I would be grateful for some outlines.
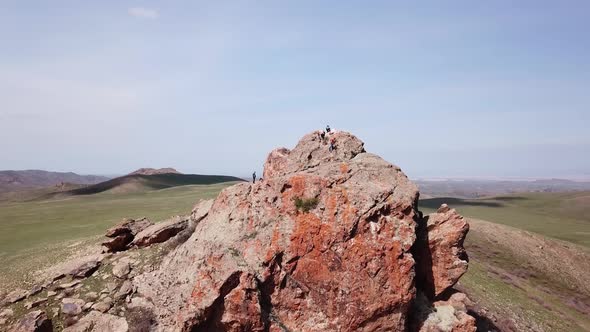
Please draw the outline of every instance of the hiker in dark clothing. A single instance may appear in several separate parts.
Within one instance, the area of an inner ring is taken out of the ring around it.
[[[322,130],[320,134],[320,138],[322,142],[325,140],[326,133]]]
[[[326,131],[329,135],[331,133],[331,129],[329,125],[327,125],[326,127]]]
[[[253,180],[253,183],[255,183],[256,179],[256,172],[253,172],[252,176]]]

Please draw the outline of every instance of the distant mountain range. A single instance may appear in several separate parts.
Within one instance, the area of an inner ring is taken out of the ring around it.
[[[176,169],[168,167],[169,168],[162,168],[158,169],[150,168],[141,168],[135,171],[128,174],[129,175],[146,175],[167,174],[183,174],[179,172]]]
[[[81,195],[91,195],[105,192],[114,193],[136,193],[187,185],[202,185],[245,180],[233,176],[215,175],[183,174],[172,168],[142,168],[123,176],[113,178],[91,175],[80,175],[70,172],[66,173],[60,172],[51,172],[39,170],[9,171],[0,171],[0,201],[25,201],[39,199],[49,199],[59,197]]]
[[[108,177],[93,175],[81,175],[71,172],[53,172],[41,170],[5,170],[0,172],[0,192],[4,192],[24,190],[54,186],[61,186],[64,184],[80,184],[85,185],[94,184],[109,180]]]
[[[420,188],[421,197],[425,198],[432,197],[446,197],[473,198],[491,196],[514,193],[533,192],[558,192],[581,191],[586,191],[590,190],[590,182],[575,181],[560,179],[544,179],[528,181],[488,180],[452,179],[440,179],[438,180],[418,180],[414,181]]]

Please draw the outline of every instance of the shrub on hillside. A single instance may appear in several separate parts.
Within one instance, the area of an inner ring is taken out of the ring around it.
[[[297,211],[301,211],[305,213],[306,213],[318,206],[319,201],[318,198],[314,197],[312,198],[308,198],[294,197],[293,200]]]

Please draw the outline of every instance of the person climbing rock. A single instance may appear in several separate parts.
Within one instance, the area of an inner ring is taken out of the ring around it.
[[[329,125],[328,126],[327,124],[326,129],[327,134],[330,134],[331,133],[331,129]]]
[[[335,146],[336,141],[334,137],[333,136],[330,140],[329,151],[331,152],[335,150],[336,148],[336,144]]]
[[[252,176],[253,182],[254,184],[256,180],[256,172],[253,172]]]
[[[322,130],[320,134],[320,138],[322,142],[325,140],[326,133],[324,133],[326,132]]]

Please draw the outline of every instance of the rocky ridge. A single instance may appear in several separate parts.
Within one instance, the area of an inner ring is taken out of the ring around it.
[[[423,217],[418,209],[418,189],[399,168],[364,150],[363,142],[349,133],[337,132],[330,137],[336,140],[336,149],[329,153],[327,143],[314,133],[304,136],[293,150],[282,148],[270,152],[264,167],[264,180],[255,184],[241,183],[225,189],[215,200],[198,202],[190,215],[154,224],[147,220],[124,220],[106,233],[111,242],[118,237],[120,244],[115,251],[105,246],[106,253],[81,263],[76,269],[52,278],[33,292],[17,291],[7,295],[5,306],[19,310],[25,298],[33,311],[19,318],[7,311],[0,317],[16,331],[41,331],[35,328],[17,329],[21,326],[46,326],[51,319],[67,331],[404,331],[475,331],[475,319],[466,313],[466,295],[454,291],[452,287],[467,269],[467,257],[462,243],[469,228],[464,219],[453,210],[443,205],[435,214]]]

